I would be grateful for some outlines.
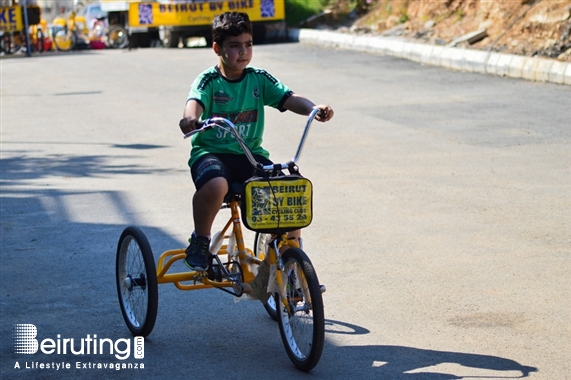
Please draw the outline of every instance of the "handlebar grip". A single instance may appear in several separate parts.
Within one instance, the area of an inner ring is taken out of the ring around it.
[[[196,121],[195,125],[195,129],[189,132],[184,135],[184,139],[186,139],[197,133],[201,132],[204,130],[203,127],[208,124],[209,120],[210,119],[205,119],[207,120]]]

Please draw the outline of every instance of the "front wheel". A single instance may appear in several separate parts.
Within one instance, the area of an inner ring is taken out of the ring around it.
[[[290,248],[282,256],[284,267],[282,274],[285,285],[285,295],[278,294],[276,299],[280,332],[285,348],[290,359],[299,370],[308,371],[315,367],[319,361],[323,350],[325,327],[323,303],[321,289],[314,267],[305,253],[301,249]]]
[[[54,35],[54,39],[53,41],[57,49],[57,50],[66,52],[71,50],[75,47],[76,41],[76,36],[73,32],[68,30],[66,29],[58,29]]]
[[[12,54],[16,53],[21,50],[22,46],[20,43],[21,39],[19,35],[20,34],[15,34],[11,32],[5,32],[2,38],[2,50],[7,54]]]
[[[11,44],[10,37],[10,36],[8,32],[4,32],[4,33],[0,38],[0,52],[7,54],[11,54],[10,47],[10,42]]]
[[[255,238],[254,249],[255,256],[262,259],[266,256],[268,251],[271,235],[264,233],[256,232]],[[268,300],[264,305],[264,307],[268,314],[274,321],[278,321],[278,313],[276,307],[276,296],[274,293]]]
[[[123,232],[118,242],[116,261],[116,278],[119,302],[124,319],[129,329],[133,335],[146,337],[151,333],[156,320],[158,305],[158,286],[156,274],[156,268],[150,244],[142,231],[136,227],[127,227]]]

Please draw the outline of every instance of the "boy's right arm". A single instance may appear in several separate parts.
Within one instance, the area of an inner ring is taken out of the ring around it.
[[[196,128],[196,123],[199,119],[203,112],[203,107],[196,101],[191,99],[186,103],[183,114],[183,118],[179,121],[179,126],[183,134],[188,133]]]

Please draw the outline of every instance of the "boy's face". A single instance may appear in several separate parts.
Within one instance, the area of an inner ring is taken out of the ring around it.
[[[213,48],[215,52],[219,57],[222,65],[223,73],[227,76],[241,76],[242,72],[251,61],[253,53],[253,45],[252,36],[247,33],[243,33],[238,36],[233,36],[227,37],[221,45],[214,43]]]

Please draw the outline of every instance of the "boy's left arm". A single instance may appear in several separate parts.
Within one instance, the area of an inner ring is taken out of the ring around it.
[[[300,95],[293,94],[284,102],[283,106],[284,108],[301,115],[309,115],[314,108],[317,108],[321,110],[316,116],[316,120],[323,122],[329,121],[333,117],[334,113],[333,109],[327,105],[316,105],[308,99]]]

